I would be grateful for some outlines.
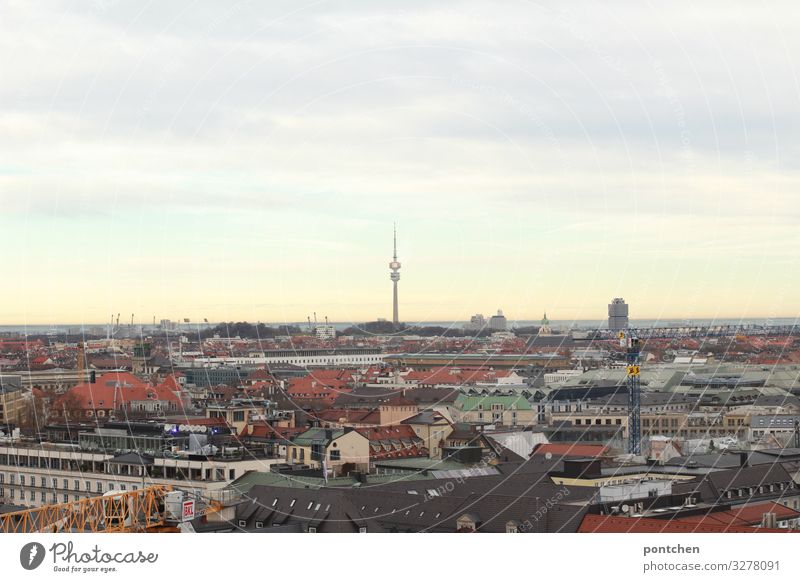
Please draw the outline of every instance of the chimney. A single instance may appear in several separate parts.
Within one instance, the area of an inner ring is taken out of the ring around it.
[[[777,515],[771,512],[767,512],[762,515],[761,528],[776,529],[777,527]]]

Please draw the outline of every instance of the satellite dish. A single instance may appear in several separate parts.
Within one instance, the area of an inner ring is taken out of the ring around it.
[[[552,458],[552,454],[551,452],[547,452],[545,455],[545,459],[547,460],[551,460]]]
[[[627,513],[629,510],[630,509],[628,505],[627,504],[623,504],[621,507],[621,510],[623,513]]]

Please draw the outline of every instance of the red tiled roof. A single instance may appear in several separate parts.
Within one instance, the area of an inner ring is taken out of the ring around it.
[[[370,424],[380,425],[380,413],[373,409],[326,409],[315,414],[316,418],[322,421],[333,423],[338,423],[342,422],[347,423]]]
[[[182,400],[168,384],[162,384],[154,386],[144,382],[129,372],[113,372],[98,376],[95,383],[78,384],[66,392],[73,398],[78,407],[87,410],[110,410],[115,407],[120,408],[125,404],[134,401],[168,401],[180,405]]]
[[[395,439],[405,438],[406,439],[416,439],[418,438],[413,428],[408,425],[396,425],[392,426],[380,426],[360,428],[354,429],[370,440]]]
[[[759,525],[765,513],[775,513],[778,520],[783,520],[800,518],[800,513],[792,509],[775,502],[761,502],[732,508],[726,511],[716,511],[706,514],[682,517],[675,520],[687,523],[694,523],[743,526]]]
[[[276,427],[269,424],[263,424],[259,423],[245,428],[239,436],[242,437],[267,438],[289,441],[293,437],[307,430],[305,427]]]
[[[416,403],[402,396],[395,396],[386,402],[381,405],[385,406],[396,407],[398,406],[409,407],[416,407],[417,405]]]

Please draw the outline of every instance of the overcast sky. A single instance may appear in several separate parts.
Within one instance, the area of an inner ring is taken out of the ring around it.
[[[794,316],[800,312],[800,201],[799,28],[796,2],[720,2],[716,3],[387,1],[153,2],[132,1],[42,2],[0,0],[0,236],[4,253],[2,323],[103,322],[113,313],[172,319],[295,321],[314,311],[339,322],[391,317],[391,231],[396,220],[399,234],[401,320],[457,320],[502,308],[510,318],[601,319],[612,296],[624,296],[638,318],[761,317]]]

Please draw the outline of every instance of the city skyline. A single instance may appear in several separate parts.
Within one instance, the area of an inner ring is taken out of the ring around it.
[[[713,5],[689,8],[687,13],[611,3],[564,7],[517,5],[501,13],[476,3],[349,6],[329,5],[286,13],[285,6],[248,6],[234,12],[210,3],[179,3],[152,11],[121,1],[111,9],[4,4],[0,16],[10,26],[0,45],[17,56],[2,64],[0,171],[0,228],[6,288],[0,323],[102,322],[115,312],[214,320],[301,321],[314,310],[338,321],[392,320],[385,275],[387,230],[395,219],[402,227],[403,288],[399,305],[403,321],[467,320],[472,313],[503,309],[513,317],[536,320],[545,307],[556,319],[602,319],[608,298],[626,296],[639,318],[790,317],[800,313],[796,144],[794,65],[787,55],[800,52],[797,21],[775,18],[757,7],[739,6],[737,15],[749,28],[738,33],[726,18],[708,18]],[[60,32],[34,40],[23,32],[33,21]],[[758,52],[770,52],[770,68],[764,68]]]

